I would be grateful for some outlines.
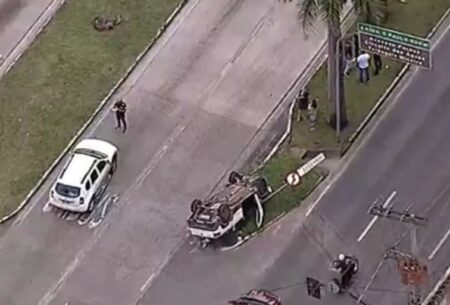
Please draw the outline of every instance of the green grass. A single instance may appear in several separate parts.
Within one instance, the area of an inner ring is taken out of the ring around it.
[[[287,173],[298,167],[302,150],[318,148],[337,148],[334,130],[330,128],[327,122],[329,110],[327,100],[327,72],[325,63],[313,77],[308,85],[311,95],[319,98],[318,119],[318,126],[314,131],[310,131],[308,123],[304,122],[293,122],[292,137],[290,143],[285,143],[278,153],[262,170],[262,174],[266,176],[275,188],[282,184]],[[371,72],[371,81],[365,85],[359,83],[357,77],[357,71],[354,70],[346,82],[347,111],[350,125],[342,132],[343,138],[350,136],[375,104],[402,68],[403,64],[389,60],[383,59],[383,64],[390,67],[382,71],[380,75],[374,76]],[[388,19],[384,26],[420,36],[426,36],[450,5],[450,0],[434,0],[430,1],[416,0],[408,0],[408,4],[403,4],[398,1],[389,1],[389,14]],[[302,185],[296,188],[286,188],[267,203],[265,224],[283,213],[291,210],[299,205],[315,186],[322,173],[317,169],[306,176]],[[249,223],[242,230],[245,235],[256,230],[254,223]]]
[[[309,194],[316,185],[318,181],[324,174],[322,171],[314,170],[305,176],[302,182],[299,186],[293,187],[287,186],[268,201],[265,205],[265,215],[263,225],[263,227],[283,213],[287,213],[296,207],[300,205],[301,201]],[[272,159],[266,164],[259,174],[265,177],[274,191],[284,184],[286,175],[299,167],[302,163],[300,160],[286,155],[282,155]],[[254,221],[248,221],[240,231],[245,235],[254,232],[256,228]]]
[[[0,169],[0,215],[3,215],[17,206],[68,143],[70,139],[82,125],[139,54],[156,34],[157,30],[171,13],[180,0],[69,0],[46,29],[17,64],[0,82],[0,118],[1,122]],[[96,32],[90,24],[96,15],[114,16],[120,13],[124,20],[117,28],[109,32]]]
[[[371,70],[371,81],[367,84],[359,84],[358,77],[355,67],[346,81],[346,92],[347,112],[349,121],[349,125],[342,133],[344,140],[350,136],[391,83],[402,68],[403,64],[389,60],[383,58],[383,64],[388,65],[390,69],[384,69],[379,76],[373,76],[373,70]],[[389,11],[388,20],[383,26],[423,37],[425,37],[444,13],[450,6],[450,0],[434,0],[430,1],[416,0],[408,0],[407,4],[403,4],[398,1],[389,1]],[[329,126],[327,122],[329,110],[329,104],[327,101],[327,73],[325,64],[315,75],[310,82],[308,86],[312,96],[319,98],[318,119],[318,128],[314,131],[310,131],[306,123],[300,122],[294,122],[291,146],[310,149],[313,148],[333,148],[337,146],[336,142],[335,131]]]

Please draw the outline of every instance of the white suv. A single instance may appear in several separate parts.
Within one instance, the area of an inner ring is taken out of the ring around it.
[[[64,210],[83,213],[88,211],[92,211],[95,205],[103,195],[117,166],[117,157],[118,151],[117,147],[105,141],[96,139],[84,139],[75,148],[57,179],[50,192],[49,204]]]

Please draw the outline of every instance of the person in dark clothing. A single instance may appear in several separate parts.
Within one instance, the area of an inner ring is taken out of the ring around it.
[[[355,53],[356,55],[360,54],[359,45],[359,39],[358,34],[354,34],[353,39],[354,43],[354,47]]]
[[[318,99],[316,98],[314,98],[308,106],[308,110],[310,122],[310,130],[314,130],[316,126],[317,118]]]
[[[373,54],[374,66],[375,68],[374,75],[378,75],[380,71],[382,68],[382,61],[381,57],[377,54]]]
[[[308,107],[309,103],[309,93],[306,88],[305,90],[300,90],[300,91],[297,96],[295,101],[297,105],[298,110],[297,121],[301,121],[303,119],[307,116]]]
[[[127,106],[123,99],[119,99],[114,105],[112,109],[112,111],[114,111],[116,116],[116,120],[117,124],[116,129],[121,128],[123,132],[125,132],[127,128],[126,116]]]

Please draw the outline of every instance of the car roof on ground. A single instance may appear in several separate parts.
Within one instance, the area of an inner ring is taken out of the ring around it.
[[[97,159],[91,156],[86,155],[82,154],[73,154],[70,160],[65,169],[62,173],[58,180],[59,183],[61,183],[72,186],[80,186],[83,179],[88,172],[91,167],[97,160]]]

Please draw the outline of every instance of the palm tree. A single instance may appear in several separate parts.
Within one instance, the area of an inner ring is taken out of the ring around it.
[[[322,20],[327,23],[328,31],[327,41],[328,45],[328,60],[327,64],[328,72],[328,99],[331,104],[330,107],[329,122],[332,127],[336,129],[337,112],[336,105],[337,91],[336,80],[339,76],[340,129],[344,129],[348,122],[345,99],[345,94],[344,77],[342,77],[343,65],[343,60],[340,58],[339,66],[340,74],[337,70],[336,54],[337,50],[336,45],[342,35],[341,28],[341,20],[347,0],[298,0],[299,4],[299,17],[305,31],[311,30],[317,20]],[[351,0],[356,13],[359,20],[370,23],[377,24],[384,20],[387,10],[387,0]]]

